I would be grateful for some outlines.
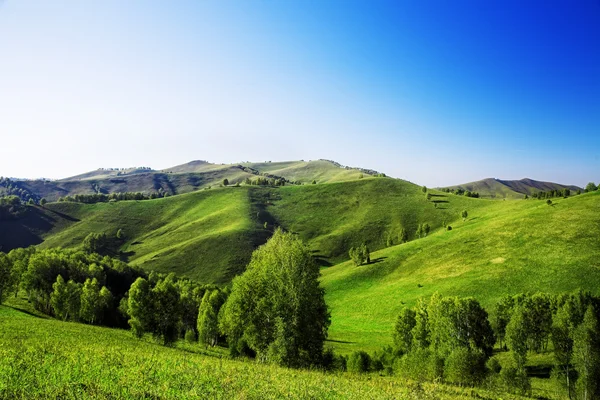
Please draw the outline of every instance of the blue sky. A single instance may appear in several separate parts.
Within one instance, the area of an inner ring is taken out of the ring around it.
[[[449,185],[491,177],[506,179],[530,178],[582,185],[590,181],[600,181],[600,0],[543,1],[288,1],[109,1],[93,2],[8,0],[0,3],[0,176],[59,178],[102,167],[146,166],[164,168],[196,159],[225,162],[328,158],[349,165],[377,169],[392,176],[431,186]]]

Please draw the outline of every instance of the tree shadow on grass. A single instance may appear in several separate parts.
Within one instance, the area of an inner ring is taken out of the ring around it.
[[[353,344],[356,342],[345,341],[341,340],[329,339],[324,340],[327,342],[339,343],[346,344]]]
[[[370,262],[365,264],[366,265],[375,264],[381,262],[382,262],[389,257],[379,257],[374,259],[373,260],[372,258]]]
[[[47,319],[50,317],[42,316],[35,314],[25,309],[15,306],[8,305],[4,304],[5,307],[11,308],[17,311],[21,312],[30,316],[42,319]]]

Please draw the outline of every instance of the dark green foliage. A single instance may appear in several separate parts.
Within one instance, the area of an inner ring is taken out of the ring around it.
[[[408,242],[408,232],[404,227],[402,228],[401,229],[398,237],[400,242],[400,243],[404,243]]]
[[[598,190],[598,188],[595,184],[594,182],[590,182],[586,185],[585,190],[585,192],[589,192]]]
[[[229,184],[229,182],[227,178],[223,179],[223,183],[222,181],[223,186],[228,186]]]
[[[129,291],[128,304],[128,310],[127,312],[130,317],[129,324],[134,335],[138,337],[142,337],[144,333],[152,330],[153,326],[154,304],[151,292],[151,288],[149,282],[145,279],[140,277],[132,284]]]
[[[41,198],[39,202],[39,203],[42,207],[46,205],[45,204],[47,203],[47,200],[44,198]]]
[[[423,193],[427,193],[428,190],[426,186],[422,186],[422,191]]]
[[[218,319],[219,312],[225,301],[225,296],[220,290],[216,289],[211,291],[206,291],[199,307],[197,323],[197,329],[199,342],[207,346],[217,346],[219,338]]]
[[[53,291],[50,297],[50,301],[56,317],[64,321],[71,320],[78,320],[80,307],[81,285],[76,283],[72,280],[69,280],[66,284],[63,278],[59,275],[56,282],[53,285]]]
[[[531,392],[531,383],[528,377],[524,368],[520,368],[513,366],[504,366],[500,372],[500,381],[505,391],[511,393],[517,393],[521,395],[529,395]]]
[[[583,322],[577,327],[574,333],[573,350],[573,363],[578,373],[578,378],[576,384],[576,388],[579,398],[586,400],[591,399],[595,399],[600,393],[600,328],[596,314],[592,306],[589,306],[584,316]]]
[[[371,358],[367,352],[361,351],[355,351],[348,357],[347,364],[347,368],[348,372],[359,373],[364,373],[369,371],[370,366],[371,362]]]
[[[152,332],[154,336],[160,339],[165,346],[176,341],[179,336],[182,311],[179,302],[179,293],[175,283],[173,274],[158,282],[151,292],[151,296],[154,303],[153,324]]]
[[[349,251],[349,255],[355,265],[359,266],[365,263],[370,263],[370,253],[368,248],[364,242],[361,246],[357,247],[352,247]]]
[[[14,196],[10,195],[12,196],[0,197],[0,221],[2,220],[17,219],[22,217],[26,214],[27,208],[22,204],[21,200],[18,196]]]
[[[448,225],[447,227],[447,231],[451,231],[452,230],[452,226]]]
[[[9,257],[5,253],[0,253],[0,304],[2,304],[11,291],[14,281],[14,277],[12,269],[12,263]]]
[[[530,326],[527,316],[527,310],[522,306],[518,306],[514,310],[509,323],[506,328],[506,332],[505,336],[507,344],[511,351],[518,370],[523,370],[527,359],[527,344],[529,337]]]
[[[404,308],[399,315],[395,327],[393,338],[396,349],[404,353],[410,351],[413,343],[413,334],[412,332],[416,324],[416,318],[415,320],[416,312],[412,309],[408,308]]]
[[[88,253],[95,253],[102,254],[107,250],[109,243],[106,233],[90,233],[83,241],[82,246],[84,251]]]
[[[473,386],[479,384],[485,376],[485,366],[486,356],[481,350],[473,350],[467,347],[458,347],[449,354],[445,361],[444,372],[444,376],[447,381],[456,384]]]
[[[467,210],[463,210],[461,213],[461,216],[464,222],[468,217],[468,212]]]
[[[291,233],[285,233],[278,229],[270,240],[253,253],[251,261],[243,275],[234,279],[231,294],[223,307],[220,325],[222,332],[226,334],[233,353],[238,352],[245,344],[256,353],[259,360],[271,361],[281,365],[294,367],[321,363],[323,352],[323,344],[326,337],[330,319],[324,299],[324,293],[319,284],[319,268],[315,263],[308,248]]]
[[[553,200],[548,199],[546,202],[547,205],[551,206],[553,204],[552,201]]]

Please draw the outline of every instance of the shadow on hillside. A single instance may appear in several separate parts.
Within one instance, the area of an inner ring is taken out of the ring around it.
[[[63,213],[53,210],[52,210],[48,208],[44,208],[49,212],[55,214],[61,217],[62,218],[72,222],[79,222],[80,220],[78,219]]]
[[[449,203],[449,201],[447,200],[432,200],[433,203],[438,204],[442,204]]]
[[[346,341],[331,339],[327,339],[324,341],[329,342],[337,343],[348,344],[354,344],[355,342]]]
[[[447,195],[435,194],[431,194],[430,192],[430,196],[433,197],[448,197]]]
[[[371,259],[370,262],[365,264],[366,265],[375,264],[383,261],[388,258],[386,257],[377,257],[379,258]]]
[[[41,316],[33,313],[25,309],[19,307],[7,305],[5,303],[4,306],[31,316],[34,317],[42,319],[48,319],[48,317]]]

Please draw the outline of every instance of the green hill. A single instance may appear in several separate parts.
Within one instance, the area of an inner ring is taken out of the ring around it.
[[[90,232],[104,232],[110,237],[114,237],[119,228],[125,232],[126,240],[120,249],[131,264],[162,272],[174,272],[207,282],[224,283],[244,269],[254,248],[265,241],[268,234],[257,222],[253,204],[250,200],[248,188],[223,188],[152,200],[86,204],[66,202],[47,204],[45,215],[55,213],[69,217],[72,223],[56,225],[46,233],[41,247],[78,247]]]
[[[469,207],[469,219],[454,222],[452,231],[439,230],[428,237],[378,251],[370,256],[377,262],[357,267],[348,262],[324,269],[322,281],[326,291],[326,300],[332,311],[331,339],[347,343],[339,345],[342,349],[363,348],[375,349],[391,340],[390,333],[396,317],[404,305],[413,305],[419,297],[427,297],[437,291],[444,295],[474,296],[489,308],[504,294],[543,291],[553,293],[582,289],[600,293],[600,216],[597,211],[600,206],[600,191],[587,194],[555,200],[551,207],[542,201],[496,202],[473,199],[473,204],[485,202],[487,206],[479,208]]]
[[[467,191],[475,192],[479,193],[481,198],[498,199],[522,199],[525,194],[530,195],[539,191],[560,190],[568,188],[574,192],[582,188],[571,185],[565,185],[549,182],[538,181],[527,178],[519,180],[503,180],[492,178],[483,179],[483,180],[447,187],[446,189],[456,190],[460,189]]]

